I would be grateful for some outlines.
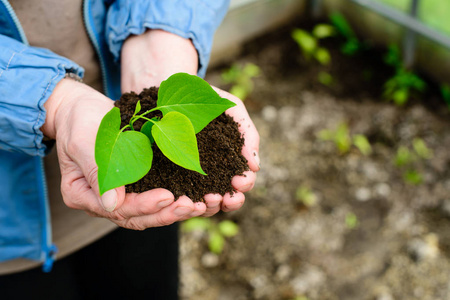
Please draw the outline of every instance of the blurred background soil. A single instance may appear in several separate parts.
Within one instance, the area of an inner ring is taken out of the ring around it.
[[[230,58],[230,63],[254,63],[260,67],[261,75],[254,80],[255,88],[245,103],[261,137],[260,153],[261,167],[254,190],[246,194],[246,203],[238,212],[216,215],[212,221],[231,220],[239,225],[239,234],[227,239],[222,254],[210,253],[207,242],[208,234],[199,230],[181,234],[181,298],[198,300],[291,299],[346,299],[371,300],[416,299],[425,300],[450,299],[450,113],[430,82],[423,96],[412,98],[404,107],[399,107],[381,97],[384,83],[394,72],[382,62],[383,50],[375,49],[349,57],[340,53],[338,39],[326,40],[323,45],[331,52],[331,65],[326,67],[304,59],[298,47],[289,35],[294,27],[308,28],[308,24],[294,24],[249,42],[239,56]],[[349,137],[361,134],[367,137],[372,147],[372,154],[364,155],[354,145],[345,153],[339,153],[335,143],[318,138],[318,133],[325,129],[334,130],[343,124],[347,124]],[[394,162],[401,146],[413,152],[414,139],[422,139],[431,153],[427,159],[418,158],[407,166],[396,166]],[[206,81],[225,89],[230,88],[221,81],[221,73],[230,66],[223,65],[209,70]],[[325,69],[332,75],[333,82],[329,87],[319,83],[316,75]],[[419,174],[420,179],[414,185],[414,178],[404,179],[406,171]]]

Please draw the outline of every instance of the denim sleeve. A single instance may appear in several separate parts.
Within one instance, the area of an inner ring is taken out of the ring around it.
[[[109,9],[107,17],[106,32],[106,39],[109,47],[116,60],[119,59],[122,45],[126,38],[131,34],[136,35],[142,34],[147,29],[161,29],[178,35],[184,38],[191,39],[198,53],[199,59],[199,67],[198,76],[204,77],[209,60],[212,46],[213,36],[215,31],[225,16],[229,4],[229,0],[116,0]]]
[[[13,39],[0,34],[0,149],[3,150],[23,153],[34,156],[45,156],[46,146],[43,142],[43,135],[39,128],[45,123],[46,112],[43,106],[57,84],[64,76],[66,72],[70,71],[82,77],[84,70],[73,62],[63,57],[57,55],[46,49],[28,46]]]

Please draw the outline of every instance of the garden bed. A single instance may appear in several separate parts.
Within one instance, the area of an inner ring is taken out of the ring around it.
[[[383,63],[382,51],[375,49],[350,57],[341,55],[339,39],[326,40],[323,44],[331,53],[332,65],[325,67],[304,58],[289,34],[294,27],[311,28],[311,23],[288,26],[247,44],[241,56],[232,59],[235,63],[256,63],[261,69],[261,76],[255,79],[255,89],[245,103],[261,136],[261,169],[254,189],[246,195],[246,203],[238,212],[215,215],[213,222],[228,219],[239,225],[239,235],[227,239],[222,253],[218,255],[210,253],[207,243],[208,234],[200,231],[181,234],[181,299],[208,299],[347,299],[369,300],[408,299],[450,299],[450,293],[450,174],[450,113],[431,82],[424,94],[414,97],[402,108],[382,99],[383,84],[392,74],[392,69]],[[336,143],[319,138],[319,132],[326,130],[332,132],[340,127],[349,129],[343,133],[350,139],[362,134],[370,141],[372,153],[365,155],[354,145],[342,154],[338,151]],[[223,88],[229,88],[221,82],[220,75],[227,65],[209,71],[206,81]],[[317,81],[318,72],[325,71],[332,75],[333,84],[325,86]],[[416,160],[399,163],[399,149],[406,149]],[[421,142],[429,150],[417,150]]]

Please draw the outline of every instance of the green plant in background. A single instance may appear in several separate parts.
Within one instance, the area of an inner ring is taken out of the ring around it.
[[[217,222],[210,218],[205,218],[197,217],[184,221],[182,224],[182,230],[186,232],[190,232],[197,231],[206,232],[208,236],[208,247],[211,252],[217,254],[221,254],[225,245],[225,239],[237,235],[239,231],[239,226],[235,223],[229,220],[225,220],[217,223]]]
[[[158,93],[157,107],[141,113],[141,106],[138,102],[129,124],[120,129],[121,117],[119,108],[115,107],[104,116],[98,130],[95,145],[95,160],[98,167],[98,178],[100,195],[108,190],[138,181],[151,169],[153,157],[152,143],[156,143],[163,154],[177,165],[206,175],[200,165],[196,134],[214,119],[229,108],[235,106],[233,102],[220,97],[207,82],[198,77],[184,73],[176,73],[161,83]],[[150,119],[145,115],[157,110],[163,113],[162,119],[154,118]],[[133,123],[139,119],[146,120],[140,131],[135,130]]]
[[[244,101],[252,92],[254,88],[253,78],[260,76],[261,72],[260,68],[256,65],[252,63],[246,63],[245,65],[233,64],[229,69],[222,72],[221,76],[224,83],[228,84],[232,84],[229,92]]]
[[[344,154],[350,151],[352,145],[359,149],[360,152],[364,155],[370,155],[372,152],[372,148],[366,136],[361,134],[350,135],[349,129],[347,123],[340,123],[336,130],[332,130],[326,129],[320,131],[317,136],[321,140],[326,141],[330,141],[334,142],[340,154]]]
[[[317,203],[317,197],[314,193],[309,187],[303,185],[299,187],[298,187],[296,191],[296,199],[306,206],[307,207],[312,207],[316,205]]]
[[[359,223],[359,221],[356,215],[352,212],[348,212],[345,217],[345,223],[347,228],[350,229],[354,229],[358,227]]]
[[[441,94],[444,101],[447,105],[447,106],[450,111],[450,86],[446,84],[442,84],[440,90],[441,90]]]
[[[332,13],[329,18],[331,23],[334,27],[340,36],[343,37],[345,41],[341,47],[341,52],[346,55],[353,55],[365,48],[365,45],[361,42],[359,40],[350,25],[342,14],[338,13]]]
[[[394,159],[394,165],[401,169],[403,173],[402,176],[405,182],[415,185],[421,184],[423,180],[422,174],[417,170],[418,164],[420,164],[425,160],[431,159],[433,156],[433,152],[426,144],[423,140],[419,138],[415,138],[412,143],[412,149],[405,146],[398,147],[396,155]]]
[[[336,33],[333,27],[327,24],[317,24],[313,29],[311,33],[301,29],[297,28],[292,31],[291,35],[294,40],[298,45],[301,50],[303,55],[307,60],[314,59],[318,62],[323,65],[328,65],[331,61],[331,57],[329,52],[326,48],[319,46],[319,40],[333,36]]]
[[[322,84],[328,87],[332,86],[334,83],[334,79],[330,73],[324,71],[320,71],[318,74],[318,81]]]
[[[417,75],[413,72],[405,68],[402,61],[399,48],[395,45],[390,45],[384,59],[385,63],[395,69],[395,74],[385,82],[383,89],[384,89],[383,96],[387,99],[393,101],[397,105],[402,106],[407,102],[413,92],[422,93],[426,88],[426,83]]]

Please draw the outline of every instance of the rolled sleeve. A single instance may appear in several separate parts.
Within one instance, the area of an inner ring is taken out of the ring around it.
[[[211,0],[207,1],[195,0],[186,1],[178,0],[119,0],[114,2],[109,9],[107,17],[106,38],[109,48],[115,59],[119,60],[122,46],[126,38],[130,35],[139,35],[145,32],[146,29],[159,29],[176,34],[184,38],[191,39],[198,53],[199,59],[199,67],[198,76],[204,77],[209,60],[211,52],[213,37],[216,30],[226,13],[229,4],[229,0]]]
[[[20,152],[35,156],[44,156],[47,147],[43,142],[43,133],[39,130],[45,121],[46,112],[43,106],[53,91],[57,83],[65,76],[66,72],[73,72],[82,78],[84,70],[80,66],[65,58],[57,55],[46,49],[28,46],[8,37],[0,35],[0,149],[8,151]]]

